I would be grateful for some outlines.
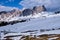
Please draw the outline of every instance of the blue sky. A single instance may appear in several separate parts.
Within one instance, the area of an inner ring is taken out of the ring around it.
[[[19,9],[26,8],[31,8],[35,6],[37,6],[46,5],[44,6],[48,9],[46,10],[53,11],[60,10],[60,0],[0,0],[0,11],[3,10],[10,10],[15,8]]]
[[[23,7],[18,3],[22,0],[0,0],[0,5],[12,7],[16,7],[21,8]]]

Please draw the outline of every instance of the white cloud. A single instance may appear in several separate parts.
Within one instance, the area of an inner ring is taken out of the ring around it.
[[[9,11],[13,9],[17,9],[19,8],[13,7],[4,6],[0,5],[0,11]]]
[[[52,8],[60,7],[60,0],[22,0],[19,4],[26,8],[32,7],[35,6],[44,5],[49,8],[49,7]]]

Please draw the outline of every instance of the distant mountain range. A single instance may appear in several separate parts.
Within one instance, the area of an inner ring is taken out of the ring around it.
[[[18,9],[14,9],[10,11],[2,11],[1,10],[0,15],[10,13],[11,14],[15,14],[13,13],[18,14],[19,12],[22,13],[23,16],[28,14],[28,15],[32,14],[30,13],[31,11],[33,15],[33,13],[39,13],[43,11],[46,11],[46,9],[44,5],[40,6],[36,6],[32,8],[34,9],[26,9],[22,10],[22,11]]]

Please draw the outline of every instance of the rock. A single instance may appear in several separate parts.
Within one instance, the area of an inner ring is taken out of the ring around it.
[[[43,11],[46,11],[46,9],[44,5],[40,6],[37,6],[33,7],[34,14],[35,13],[39,13]]]
[[[0,14],[4,13],[4,14],[8,13],[5,11],[1,11]]]
[[[23,10],[22,14],[23,16],[27,16],[33,14],[33,10],[29,9],[24,9],[26,10]]]
[[[56,11],[58,12],[55,12],[55,14],[59,14],[60,12],[60,11]]]

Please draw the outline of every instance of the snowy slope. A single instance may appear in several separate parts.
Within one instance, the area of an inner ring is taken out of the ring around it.
[[[42,16],[39,15],[35,15],[35,17],[34,16],[33,17],[27,17],[27,18],[32,18],[32,19],[30,19],[30,21],[24,22],[23,23],[18,23],[13,25],[7,25],[8,26],[0,27],[0,30],[11,30],[11,31],[15,31],[15,32],[23,32],[23,31],[27,31],[27,30],[37,30],[40,31],[40,29],[52,29],[52,28],[59,28],[60,27],[60,14],[54,14],[52,15],[52,14],[50,15],[50,14],[44,14],[44,15],[42,14]],[[26,18],[26,17],[25,17]],[[33,19],[34,18],[34,19]]]
[[[3,37],[5,37],[5,36],[14,36],[14,35],[30,35],[30,33],[21,33],[21,32],[24,32],[29,30],[39,30],[37,32],[35,32],[36,34],[33,34],[33,35],[42,35],[42,34],[60,34],[60,29],[57,29],[60,28],[60,14],[54,14],[54,13],[42,12],[41,14],[39,13],[39,14],[36,14],[33,16],[30,15],[30,16],[27,16],[27,17],[15,17],[15,18],[12,18],[9,21],[14,21],[14,20],[25,20],[25,19],[30,19],[30,21],[29,20],[25,22],[19,23],[13,25],[7,25],[7,26],[0,27],[0,31],[6,30],[7,31],[17,32],[17,33],[9,33],[5,35],[2,35],[2,39],[3,39]],[[44,29],[45,30],[45,29],[50,29],[50,31],[45,31],[45,32],[42,32],[40,31],[41,29]],[[15,38],[12,38],[16,40],[20,38],[20,36]],[[55,30],[52,30],[52,29],[55,29]],[[34,32],[33,32],[34,33]]]

